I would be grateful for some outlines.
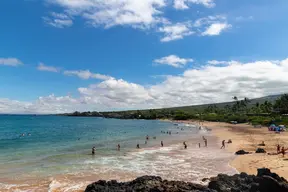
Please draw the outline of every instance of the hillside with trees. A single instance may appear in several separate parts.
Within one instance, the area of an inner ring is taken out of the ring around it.
[[[225,103],[210,104],[190,106],[179,107],[158,109],[138,110],[123,111],[101,112],[91,111],[85,112],[76,112],[69,114],[61,114],[64,115],[70,116],[101,117],[107,118],[130,119],[148,119],[146,120],[161,119],[186,120],[191,119],[211,121],[227,122],[236,121],[240,123],[249,122],[253,124],[258,124],[267,125],[271,123],[280,123],[288,125],[288,116],[285,115],[288,114],[288,94],[281,95],[269,96],[256,99],[249,99],[248,97],[241,100],[239,100],[236,95],[232,97],[234,101]]]

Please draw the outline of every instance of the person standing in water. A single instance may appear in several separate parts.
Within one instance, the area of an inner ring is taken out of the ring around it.
[[[187,149],[187,145],[185,141],[183,142],[184,148],[185,149]]]
[[[221,149],[223,149],[224,148],[225,150],[225,140],[223,140],[222,143]]]
[[[96,151],[95,145],[92,149],[92,155],[95,155],[95,149]]]
[[[118,151],[120,151],[120,145],[119,143],[117,147]]]
[[[162,140],[161,143],[161,147],[165,146],[164,145]]]
[[[138,149],[140,149],[140,147],[138,143],[136,147]]]

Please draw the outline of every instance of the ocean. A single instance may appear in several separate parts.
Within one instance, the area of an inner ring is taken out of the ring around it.
[[[125,120],[88,117],[44,116],[20,115],[0,115],[0,191],[54,192],[58,191],[69,192],[83,191],[89,183],[102,179],[116,179],[122,181],[130,180],[143,175],[157,175],[166,179],[199,182],[205,177],[215,176],[220,173],[233,174],[237,172],[228,163],[235,155],[219,149],[218,139],[205,130],[199,130],[198,126],[154,120]],[[208,148],[198,147],[198,143],[203,144],[202,135],[208,139]],[[91,155],[91,149],[94,145],[96,149],[95,155]],[[187,142],[188,150],[183,149],[183,141]],[[160,141],[164,141],[164,147],[160,146]],[[120,151],[116,150],[119,143],[121,147]],[[146,135],[150,137],[145,145]],[[136,144],[140,144],[140,149],[136,149]],[[166,133],[171,131],[171,135]]]

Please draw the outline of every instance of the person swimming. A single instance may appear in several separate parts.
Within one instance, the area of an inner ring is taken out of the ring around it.
[[[225,148],[225,140],[223,140],[222,143],[221,149],[224,148]]]
[[[96,151],[95,145],[92,149],[92,155],[95,155],[95,149]]]
[[[117,147],[118,151],[120,151],[120,144],[118,144]]]
[[[138,149],[140,149],[140,147],[138,143],[136,147]]]
[[[164,145],[162,140],[161,143],[161,147],[165,146]]]

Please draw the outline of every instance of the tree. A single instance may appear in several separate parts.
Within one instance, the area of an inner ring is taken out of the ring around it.
[[[287,114],[288,112],[288,94],[286,94],[282,95],[279,99],[277,99],[273,108],[278,112],[281,114]]]

